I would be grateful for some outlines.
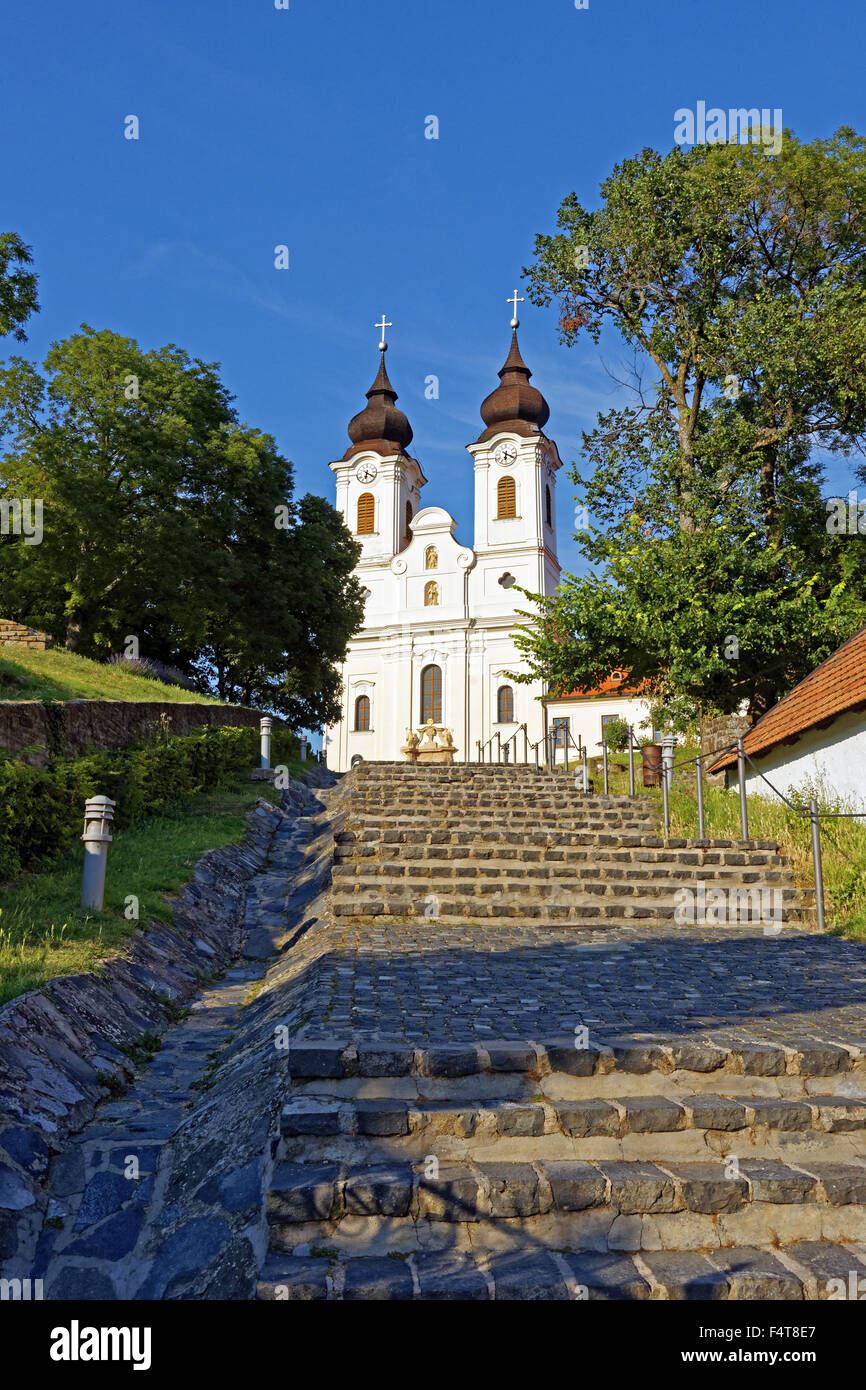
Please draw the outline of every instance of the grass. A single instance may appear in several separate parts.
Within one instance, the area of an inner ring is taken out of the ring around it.
[[[0,700],[53,700],[66,701],[79,698],[214,703],[209,697],[137,675],[117,666],[109,666],[61,649],[41,650],[4,646],[0,658]]]
[[[245,815],[268,789],[244,776],[186,801],[176,809],[133,828],[117,832],[109,853],[104,911],[86,913],[78,907],[83,853],[77,847],[44,873],[24,876],[0,887],[0,1004],[53,978],[98,969],[100,963],[118,952],[137,926],[151,920],[171,923],[171,910],[166,900],[190,879],[196,861],[207,851],[240,841],[245,831]],[[132,896],[138,899],[139,921],[125,917]],[[300,771],[300,764],[288,766],[293,775]]]
[[[857,819],[821,820],[822,858],[828,931],[866,941],[866,818]],[[776,841],[790,862],[797,885],[814,889],[810,822],[773,797],[748,796],[749,833],[751,838]],[[739,797],[736,787],[725,791],[704,783],[705,831],[708,838],[740,839]],[[696,784],[685,781],[681,772],[675,776],[670,796],[671,836],[678,838],[697,838]],[[661,790],[643,788],[639,753],[635,757],[635,793],[654,797],[661,822]],[[609,783],[610,795],[628,794],[628,772],[610,770]],[[832,802],[816,788],[820,812],[843,811],[849,808]],[[679,747],[676,753],[677,762],[694,756],[698,749]],[[602,790],[601,767],[595,780],[596,793]],[[625,762],[625,755],[611,762]]]
[[[828,931],[866,941],[866,820],[846,819],[828,820],[821,820],[822,860]],[[751,838],[776,841],[790,862],[795,880],[802,888],[815,888],[810,821],[772,797],[748,796],[749,834]],[[739,798],[736,788],[725,790],[705,786],[705,828],[708,837],[738,839],[741,833]],[[697,833],[696,795],[693,787],[675,781],[670,796],[671,832],[673,836],[693,838]],[[822,813],[846,809],[819,796],[819,809]]]

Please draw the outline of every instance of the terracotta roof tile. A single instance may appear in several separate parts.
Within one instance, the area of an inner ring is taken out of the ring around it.
[[[614,680],[612,675],[595,687],[588,689],[571,691],[559,694],[552,694],[546,697],[548,701],[585,699],[605,696],[632,697],[641,694],[641,688],[628,683],[627,674],[619,681]]]
[[[866,704],[866,626],[847,641],[761,718],[743,738],[746,752],[754,756],[780,743],[794,739],[806,730],[829,721],[844,711]],[[719,758],[709,770],[715,773],[736,764],[736,753]]]

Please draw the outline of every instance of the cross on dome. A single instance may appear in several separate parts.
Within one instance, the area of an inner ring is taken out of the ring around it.
[[[381,323],[376,323],[375,327],[380,330],[381,334],[379,345],[379,350],[383,353],[387,348],[387,343],[385,337],[385,332],[387,328],[394,325],[386,320],[386,316],[383,312]]]
[[[518,297],[517,289],[514,290],[513,296],[508,298],[507,302],[513,304],[513,315],[510,326],[515,329],[519,326],[519,320],[517,316],[517,304],[524,302],[523,297]]]

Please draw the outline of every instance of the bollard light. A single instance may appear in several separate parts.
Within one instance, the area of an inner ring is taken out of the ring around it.
[[[663,775],[670,790],[672,784],[675,756],[676,740],[675,735],[666,733],[663,737],[662,757]]]
[[[271,739],[272,719],[266,716],[261,718],[260,722],[261,744],[261,756],[260,765],[261,769],[270,769]]]
[[[300,761],[306,761],[307,755],[307,747],[308,747],[306,739],[302,738],[300,741]]]
[[[81,906],[86,909],[103,910],[108,847],[111,842],[110,825],[113,819],[116,802],[105,796],[95,796],[86,801],[84,831],[82,838],[85,848],[81,898]]]

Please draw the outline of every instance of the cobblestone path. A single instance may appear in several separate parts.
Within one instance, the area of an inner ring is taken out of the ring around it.
[[[637,1031],[760,1034],[779,1040],[812,1032],[860,1037],[866,1045],[866,949],[859,943],[783,929],[776,937],[748,927],[624,929],[585,931],[528,926],[448,927],[425,921],[412,927],[396,923],[322,929],[319,958],[310,972],[309,994],[312,1016],[303,1033],[308,1037],[387,1038],[417,1042],[528,1038],[570,1033],[581,1022],[602,1036]]]

